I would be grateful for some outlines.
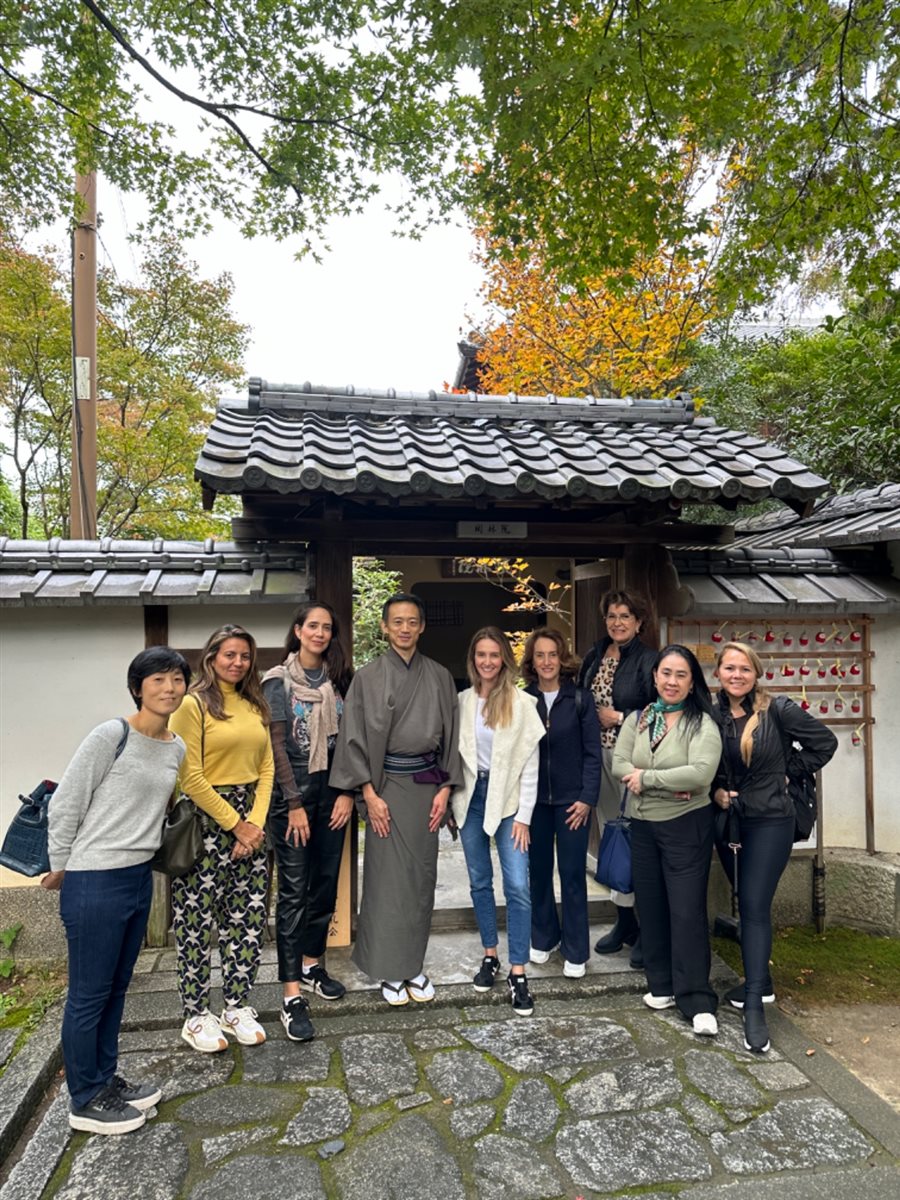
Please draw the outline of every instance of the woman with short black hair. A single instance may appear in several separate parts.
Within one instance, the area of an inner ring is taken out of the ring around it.
[[[86,737],[71,760],[49,806],[49,851],[51,870],[40,882],[45,889],[61,889],[60,908],[68,945],[68,990],[62,1028],[62,1045],[70,1103],[69,1123],[73,1129],[104,1134],[126,1133],[144,1124],[147,1110],[162,1098],[156,1085],[130,1083],[117,1074],[118,1040],[127,989],[144,939],[152,895],[151,860],[161,842],[165,812],[185,753],[184,742],[167,728],[169,719],[181,702],[192,674],[183,656],[168,647],[151,647],[135,657],[127,669],[127,686],[138,710],[133,716],[105,721]]]

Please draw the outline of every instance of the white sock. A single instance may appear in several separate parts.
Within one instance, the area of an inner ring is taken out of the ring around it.
[[[421,971],[418,975],[408,981],[412,986],[422,987],[426,984],[426,975]]]
[[[399,990],[403,987],[404,981],[400,980],[398,981],[385,981],[389,986],[398,990]]]

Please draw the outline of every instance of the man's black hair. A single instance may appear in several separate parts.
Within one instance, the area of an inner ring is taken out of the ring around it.
[[[422,623],[425,623],[426,616],[424,603],[418,596],[407,593],[397,593],[388,598],[383,605],[381,617],[382,621],[386,623],[389,609],[392,605],[402,603],[412,604],[416,606],[419,612]]]

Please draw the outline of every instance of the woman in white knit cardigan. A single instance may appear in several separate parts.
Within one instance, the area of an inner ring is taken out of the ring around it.
[[[499,971],[497,921],[490,845],[493,837],[500,863],[506,904],[510,971],[507,981],[512,1006],[517,1015],[530,1016],[534,1007],[525,972],[530,950],[531,906],[528,872],[530,823],[537,796],[539,761],[538,745],[545,732],[534,698],[516,688],[517,667],[506,635],[493,626],[479,630],[471,640],[467,656],[467,672],[472,686],[460,694],[460,754],[465,782],[451,797],[453,817],[460,832],[470,883],[470,890],[484,950],[483,962],[474,980],[475,990],[489,991]]]

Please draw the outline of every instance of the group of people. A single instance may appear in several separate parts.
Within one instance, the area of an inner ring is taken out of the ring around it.
[[[462,844],[483,954],[473,987],[487,993],[501,970],[491,848],[497,851],[506,905],[509,1000],[518,1016],[534,1012],[526,966],[562,955],[564,976],[582,977],[590,954],[586,864],[593,811],[608,821],[624,810],[631,819],[634,893],[613,893],[617,922],[594,948],[600,955],[629,947],[631,964],[646,971],[649,1008],[677,1007],[699,1035],[715,1035],[717,996],[711,986],[706,901],[717,809],[740,811],[742,850],[740,901],[745,982],[727,996],[743,1013],[747,1048],[769,1049],[763,1004],[774,999],[768,971],[772,899],[793,842],[793,816],[785,778],[796,764],[815,771],[833,755],[836,740],[826,728],[788,699],[773,700],[761,685],[762,667],[752,647],[734,641],[721,648],[716,667],[720,690],[715,704],[694,653],[676,644],[655,653],[639,637],[645,613],[639,598],[619,590],[601,601],[606,633],[579,664],[560,632],[544,626],[529,635],[520,667],[504,632],[489,626],[474,633],[466,657],[469,687],[458,694],[451,673],[419,651],[425,608],[413,594],[391,596],[381,612],[387,651],[352,675],[333,608],[318,600],[302,605],[290,623],[283,662],[260,677],[255,639],[239,624],[220,627],[203,646],[196,682],[184,657],[166,646],[145,650],[129,666],[127,683],[138,712],[100,725],[81,743],[50,805],[50,888],[58,888],[69,951],[69,986],[62,1036],[73,1128],[116,1134],[139,1127],[161,1094],[152,1084],[132,1084],[117,1074],[117,1045],[125,995],[145,931],[151,897],[151,865],[173,791],[187,795],[199,813],[204,849],[190,871],[171,883],[183,1039],[199,1052],[223,1051],[229,1035],[248,1047],[266,1040],[250,998],[267,920],[270,846],[277,865],[276,937],[284,1033],[301,1043],[315,1036],[305,992],[333,1002],[346,992],[323,963],[347,825],[358,800],[367,822],[363,884],[353,960],[392,1006],[429,1002],[436,992],[424,969],[436,887],[439,829],[448,824]],[[209,1010],[212,930],[217,929],[224,1005],[218,1017]],[[724,866],[730,870],[734,855],[719,841]],[[554,896],[554,858],[560,879],[561,905]]]

